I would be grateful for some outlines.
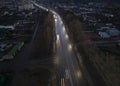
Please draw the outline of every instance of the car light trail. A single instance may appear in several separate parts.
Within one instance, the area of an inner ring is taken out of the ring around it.
[[[59,48],[60,44],[60,38],[58,33],[57,35],[56,44]]]
[[[70,78],[70,72],[67,68],[65,71],[65,78],[68,79]]]
[[[61,80],[61,86],[65,86],[65,81],[63,77]]]

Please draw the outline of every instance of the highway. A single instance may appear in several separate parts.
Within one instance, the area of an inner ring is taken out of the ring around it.
[[[59,81],[57,86],[89,86],[86,80],[85,81],[85,77],[82,70],[81,69],[79,64],[77,60],[76,54],[72,43],[71,42],[69,38],[69,36],[66,31],[66,29],[60,16],[59,15],[59,14],[52,10],[50,10],[53,14],[55,23],[56,37],[56,43],[55,41],[56,49],[56,54],[53,60],[55,67],[56,70],[59,75],[58,81]],[[34,2],[33,2],[34,4],[44,10],[48,11],[48,9],[44,7],[43,7],[38,4]]]
[[[76,58],[76,55],[74,50],[73,45],[71,42],[67,33],[64,25],[61,18],[60,17],[57,13],[53,12],[54,14],[55,22],[56,32],[56,36],[58,36],[56,40],[56,48],[57,46],[56,51],[56,56],[55,60],[56,58],[55,64],[57,65],[57,69],[61,77],[61,86],[87,86],[87,84],[85,80],[83,79],[83,75],[81,70],[78,64],[78,62]],[[64,85],[62,85],[62,82],[64,82]]]

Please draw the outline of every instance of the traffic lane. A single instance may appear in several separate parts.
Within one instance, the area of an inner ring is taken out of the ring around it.
[[[69,58],[66,60],[71,63],[67,63],[70,64],[72,63],[73,64],[69,66],[72,67],[71,70],[73,70],[73,69],[74,67],[75,72],[75,74],[74,71],[71,72],[73,72],[75,76],[77,79],[77,83],[79,83],[79,84],[84,86],[88,86],[86,81],[83,79],[81,70],[79,68],[77,60],[74,52],[72,50],[70,53],[68,52],[65,53],[68,55],[70,54]],[[62,33],[61,29],[59,29],[59,32],[61,32],[61,37],[62,39],[60,40],[64,40],[64,38],[66,38],[65,34],[66,36],[67,34],[67,38],[68,40],[63,41],[66,43],[62,43],[68,45],[70,44],[70,39],[69,41],[67,33],[65,33],[65,30],[63,34]],[[59,24],[59,26],[64,27],[64,26],[60,24],[60,22],[58,22]],[[65,50],[65,49],[64,48],[64,50]],[[67,51],[67,50],[66,49],[66,51]],[[70,60],[70,58],[71,58],[71,59]],[[80,80],[79,81],[79,79],[80,79]]]
[[[59,30],[59,32],[58,30],[59,34],[61,34],[61,30],[60,30],[62,27],[62,25],[59,25],[63,23],[61,22],[63,21],[59,20],[58,25],[59,28],[55,28]],[[66,38],[68,38],[68,35],[66,35]],[[65,38],[61,36],[59,36],[62,38]],[[71,59],[68,59],[68,63],[69,61],[70,62],[69,60]],[[65,56],[64,54],[62,57]],[[69,64],[69,63],[66,64],[66,65]],[[57,22],[56,19],[55,21]],[[63,40],[65,39],[60,39]],[[63,44],[65,44],[64,42]],[[57,14],[56,13],[56,15],[57,15]],[[58,15],[58,17],[59,17],[59,16]],[[63,53],[62,52],[62,54],[63,54]],[[72,58],[72,57],[71,56],[71,58]],[[72,65],[70,65],[70,66],[71,66]],[[78,75],[79,75],[79,74],[78,73]]]
[[[56,41],[56,45],[57,45],[56,51],[55,62],[56,68],[61,78],[64,78],[64,72],[66,67],[66,63],[65,58],[64,60],[65,56],[65,55],[63,51],[64,49],[62,47],[61,39],[62,41],[60,33],[61,34],[60,30],[61,28],[61,27],[58,21],[55,20],[56,34],[56,39],[57,37]],[[62,56],[63,58],[61,58]],[[59,38],[59,39],[58,40],[58,38]],[[59,41],[59,42],[58,43],[58,41]]]
[[[58,68],[57,72],[58,70],[60,77],[60,79],[64,79],[65,81],[66,75],[65,70],[68,69],[68,65],[66,61],[66,58],[67,56],[64,50],[65,50],[63,46],[62,48],[63,45],[60,40],[60,45],[57,49],[58,55],[57,53],[58,57],[57,56],[58,60],[58,63],[57,70]],[[73,85],[70,85],[71,83],[70,84],[71,79],[69,82],[69,83],[69,86],[71,86]],[[64,83],[65,85],[66,83],[67,82]],[[68,83],[67,83],[67,84],[68,84]]]
[[[69,49],[68,48],[69,43],[68,40],[65,40],[63,33],[62,33],[62,27],[64,27],[60,23],[58,23],[58,27],[57,30],[58,30],[60,37],[60,42],[61,44],[60,44],[61,45],[60,47],[62,51],[61,51],[62,53],[61,53],[60,58],[64,58],[61,60],[61,63],[62,61],[65,61],[66,64],[64,65],[64,68],[69,69],[70,71],[74,72],[74,73],[71,74],[70,72],[70,76],[72,77],[71,79],[72,79],[73,82],[73,81],[75,86],[77,86],[77,82],[76,81],[77,81],[77,79],[75,79],[76,77],[75,77],[75,71],[74,71],[75,70],[74,68],[73,65],[70,65],[70,64],[73,64],[71,61],[69,61],[70,58],[69,58],[70,56],[69,56]],[[63,72],[63,75],[65,74],[65,72]],[[68,63],[68,62],[71,62],[71,63]],[[62,70],[65,71],[65,69]],[[69,59],[66,58],[69,58]],[[70,69],[69,69],[70,68]],[[71,80],[70,81],[71,81]],[[71,85],[72,86],[72,85]]]
[[[66,42],[65,44],[64,40],[65,42],[64,37],[61,30],[62,30],[62,26],[58,20],[56,23],[57,35],[61,36],[60,37],[59,41],[60,39],[60,45],[58,49],[59,51],[58,50],[59,56],[58,54],[59,58],[61,64],[58,64],[63,67],[59,69],[61,70],[59,71],[63,71],[61,72],[62,76],[61,78],[64,79],[66,78],[66,72],[64,71],[69,70],[69,68],[67,62],[66,57],[68,57],[68,53],[66,53],[66,48],[65,50],[66,46]],[[69,86],[74,86],[72,85],[72,81],[70,78],[69,83],[66,84],[69,84]],[[72,76],[70,74],[69,72],[69,76]],[[68,80],[66,81],[68,82]]]
[[[75,53],[71,43],[69,39],[70,38],[66,39],[64,36],[65,42],[64,40],[65,43],[63,44],[66,44],[66,48],[64,48],[68,50],[66,50],[66,54],[68,55],[68,58],[66,58],[72,73],[73,75],[74,73],[73,77],[76,78],[77,84],[78,82],[78,86],[80,83],[80,85],[87,86],[86,82],[83,76],[82,70],[80,68],[78,64],[78,61],[77,61]],[[85,85],[83,85],[83,84],[84,84]]]
[[[64,41],[61,41],[64,43],[61,43],[62,49],[62,54],[64,54],[64,57],[60,57],[64,59],[63,60],[67,61],[66,62],[66,64],[64,65],[66,68],[67,69],[71,72],[68,73],[70,74],[68,75],[72,77],[68,79],[70,79],[70,82],[71,80],[74,86],[79,86],[78,83],[78,78],[76,76],[76,69],[74,67],[74,62],[72,62],[70,55],[70,53],[68,49],[68,47]],[[72,85],[71,84],[71,86],[72,86]]]
[[[72,53],[71,53],[72,51],[71,51],[71,48],[69,48],[69,44],[71,43],[68,40],[64,40],[62,41],[63,43],[62,43],[62,47],[64,51],[63,51],[65,55],[64,59],[66,60],[66,64],[67,64],[68,68],[70,70],[70,75],[73,83],[73,82],[74,86],[79,86],[78,82],[79,82],[79,78],[76,76],[76,73],[78,70],[77,66],[75,65],[75,62],[72,60],[72,58],[75,58],[75,56],[74,55],[72,55]],[[74,56],[74,57],[72,57],[72,56]],[[64,38],[63,38],[64,39]],[[72,55],[72,56],[71,55]]]
[[[60,60],[61,58],[60,63],[64,63],[59,65],[63,67],[60,68],[61,72],[62,70],[61,74],[63,75],[60,77],[66,79],[67,77],[66,76],[66,72],[64,71],[69,70],[70,70],[69,67],[68,62],[67,64],[67,59],[66,59],[68,56],[66,52],[65,48],[63,44],[62,43],[60,49],[59,47],[60,51],[61,52],[57,51],[61,54],[59,55],[60,57],[59,56]],[[71,81],[72,78],[69,78],[69,82],[69,86],[73,86],[74,85],[70,85],[72,82],[71,83],[72,79]],[[70,72],[69,75],[70,76],[71,76]],[[67,82],[67,84],[68,84],[68,83]]]
[[[82,86],[89,86],[86,84],[87,82],[84,80],[82,76],[83,76],[81,70],[79,69],[78,62],[76,60],[73,59],[76,58],[73,52],[73,51],[69,51],[69,49],[68,46],[66,45],[67,44],[67,40],[66,43],[63,43],[61,45],[63,49],[62,49],[62,52],[64,52],[64,55],[65,57],[60,57],[63,58],[64,61],[66,59],[66,64],[65,64],[65,67],[67,65],[69,67],[68,69],[70,70],[70,75],[72,77],[71,79],[72,79],[73,83],[74,86],[79,86],[79,85],[82,85]],[[62,54],[63,54],[63,53]]]
[[[59,53],[58,56],[60,56],[56,58],[58,58],[58,60],[57,64],[55,64],[57,70],[56,70],[58,75],[61,77],[57,78],[59,81],[59,86],[63,86],[63,82],[61,82],[61,79],[65,79],[65,70],[67,65],[66,64],[66,60],[65,62],[64,55],[65,54],[60,54],[64,51],[63,50],[62,48],[58,48],[57,51]],[[61,58],[62,56],[63,58]],[[71,86],[70,84],[69,86]],[[65,84],[65,83],[64,82],[64,84]]]
[[[88,86],[88,82],[86,80],[84,76],[84,74],[81,68],[79,67],[78,62],[76,58],[76,56],[74,52],[75,51],[71,51],[70,55],[69,53],[71,59],[69,59],[68,59],[70,63],[70,60],[72,61],[71,64],[73,61],[73,66],[75,70],[75,76],[77,80],[77,83],[81,86]]]
[[[58,70],[59,70],[59,73],[62,78],[64,77],[64,71],[66,67],[66,62],[64,58],[65,58],[65,55],[64,56],[63,49],[61,47],[58,48],[57,51],[58,52],[58,56],[57,57],[59,61],[58,61],[58,64],[56,65]],[[63,57],[63,58],[60,58]],[[61,46],[61,45],[60,45]]]
[[[82,71],[79,66],[78,63],[78,61],[77,61],[75,53],[73,49],[72,44],[69,39],[69,37],[66,38],[66,34],[68,37],[68,34],[64,31],[63,35],[62,35],[65,43],[63,44],[66,44],[66,48],[64,48],[68,50],[66,50],[67,52],[66,53],[68,56],[68,58],[66,58],[69,65],[70,64],[69,66],[71,70],[72,74],[74,74],[73,77],[77,79],[76,80],[78,84],[79,85],[88,86],[86,81],[83,76]],[[73,70],[74,68],[74,72]]]

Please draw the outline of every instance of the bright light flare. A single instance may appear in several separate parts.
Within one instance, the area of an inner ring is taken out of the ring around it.
[[[68,35],[66,33],[65,38],[68,39]]]
[[[63,27],[63,32],[65,32],[65,27]]]
[[[77,77],[80,78],[82,77],[82,73],[79,71],[77,71],[76,74]]]
[[[57,36],[57,40],[61,39],[60,38],[58,33]]]
[[[57,16],[53,15],[55,19],[55,17]]]
[[[57,19],[55,17],[55,22],[57,22]]]
[[[63,22],[61,20],[60,18],[61,24],[63,24]]]
[[[71,51],[72,49],[72,45],[70,43],[68,46],[68,50]]]

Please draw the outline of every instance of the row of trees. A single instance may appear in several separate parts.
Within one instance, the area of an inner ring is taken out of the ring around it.
[[[53,50],[53,38],[54,34],[53,36],[54,31],[53,33],[54,26],[54,22],[53,15],[51,12],[49,12],[45,20],[44,27],[45,31],[43,35],[44,35],[45,42],[44,42],[46,46],[45,45],[46,50],[47,48],[48,54],[51,54]]]
[[[38,15],[38,17],[37,21],[38,21],[36,25],[37,32],[36,33],[35,38],[33,44],[34,42],[33,46],[34,46],[32,50],[33,50],[33,54],[31,54],[35,56],[31,56],[35,58],[45,59],[46,57],[50,57],[52,55],[53,47],[53,24],[54,26],[53,19],[53,15],[49,12],[43,12],[43,13]]]
[[[66,22],[65,22],[68,26],[69,32],[71,33],[75,43],[76,44],[79,51],[83,57],[84,62],[86,63],[86,61],[87,61],[91,61],[97,69],[102,76],[102,77],[107,84],[109,86],[119,86],[120,84],[119,79],[120,81],[120,60],[116,60],[115,57],[117,57],[113,55],[108,53],[104,53],[99,50],[99,48],[98,48],[89,41],[91,40],[87,40],[85,36],[84,35],[83,31],[85,27],[83,25],[73,14],[68,13],[64,15],[63,16],[64,20],[66,20]],[[90,67],[89,64],[89,62],[87,62],[87,65],[86,66]],[[98,86],[101,85],[97,83],[96,85]]]

